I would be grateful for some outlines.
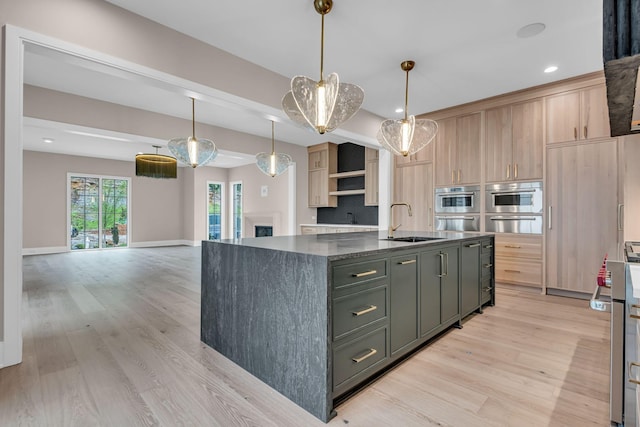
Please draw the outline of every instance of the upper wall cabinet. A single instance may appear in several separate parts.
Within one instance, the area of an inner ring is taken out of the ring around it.
[[[394,156],[396,165],[400,167],[402,166],[420,163],[433,162],[434,158],[434,147],[435,137],[434,140],[415,154],[406,156]]]
[[[521,180],[542,179],[543,135],[543,105],[541,100],[530,101],[487,110],[485,115],[486,125],[486,182]]]
[[[308,207],[337,207],[337,196],[332,196],[328,193],[337,191],[337,179],[330,177],[330,174],[335,174],[337,171],[337,145],[329,142],[321,144],[308,147],[308,167],[309,171],[308,180]]]
[[[379,197],[379,150],[369,148],[365,148],[365,189],[364,202],[365,206],[377,206]]]
[[[436,186],[467,184],[476,184],[480,182],[480,163],[481,116],[479,112],[467,115],[450,118],[438,121],[438,132],[435,139],[435,148]]]
[[[606,85],[598,85],[546,97],[546,119],[547,143],[558,143],[606,137],[610,136],[609,118],[606,95]]]

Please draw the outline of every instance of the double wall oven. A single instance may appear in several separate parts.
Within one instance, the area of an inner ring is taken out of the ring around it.
[[[508,183],[488,185],[485,188],[485,232],[510,233],[542,234],[543,226],[543,203],[542,182],[536,182]]]
[[[480,231],[480,186],[465,186],[463,187],[457,187],[437,188],[435,191],[435,228],[439,231],[447,230],[460,231]]]

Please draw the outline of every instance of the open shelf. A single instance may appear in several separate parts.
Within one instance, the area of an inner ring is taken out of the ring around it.
[[[330,197],[331,196],[343,196],[354,195],[365,194],[365,190],[363,189],[359,189],[357,190],[353,190],[333,191],[329,192]]]
[[[348,178],[352,177],[365,176],[365,170],[357,170],[355,171],[344,172],[338,173],[334,173],[329,175],[329,178],[339,178],[337,179],[344,178]]]

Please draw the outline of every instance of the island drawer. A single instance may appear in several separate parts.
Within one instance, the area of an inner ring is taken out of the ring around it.
[[[333,378],[334,390],[338,388],[344,383],[352,379],[366,370],[379,364],[388,358],[387,349],[387,328],[384,327],[349,342],[341,346],[334,349],[333,366]]]
[[[481,304],[484,304],[490,301],[491,301],[491,297],[493,289],[493,283],[490,277],[482,280],[481,295]]]
[[[387,261],[386,257],[381,259],[377,259],[358,262],[335,266],[333,269],[333,280],[334,288],[338,289],[359,283],[387,276]]]
[[[387,317],[387,297],[388,287],[385,285],[355,293],[335,299],[333,303],[333,338],[336,340],[355,330]]]
[[[496,282],[504,282],[532,286],[539,286],[542,282],[542,267],[540,262],[532,261],[526,261],[522,260],[515,262],[507,260],[502,260],[495,270],[495,278]]]
[[[493,243],[489,240],[486,240],[481,242],[481,246],[482,246],[481,252],[483,255],[492,253],[494,247]]]
[[[492,275],[493,268],[494,264],[493,261],[493,257],[489,254],[485,255],[484,253],[481,257],[482,278],[491,277]]]

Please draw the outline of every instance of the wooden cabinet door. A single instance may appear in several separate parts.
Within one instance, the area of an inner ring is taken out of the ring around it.
[[[404,207],[394,207],[392,213],[393,225],[402,224],[402,230],[425,231],[431,231],[433,228],[433,210],[434,188],[432,178],[433,165],[430,163],[424,163],[395,168],[393,202],[396,203],[409,203],[412,207],[412,216],[408,216],[408,210]]]
[[[512,137],[513,145],[512,152],[513,154],[511,175],[512,179],[521,180],[542,179],[543,175],[542,159],[543,157],[543,107],[541,99],[518,104],[512,106]]]
[[[547,212],[546,261],[546,287],[589,293],[593,292],[598,271],[605,255],[615,256],[618,243],[618,187],[617,140],[608,140],[601,142],[576,145],[547,149],[547,203],[552,215]]]
[[[480,307],[480,289],[481,285],[480,276],[480,255],[481,245],[479,241],[466,241],[462,243],[460,269],[461,315],[465,316]]]
[[[511,106],[506,106],[498,108],[487,110],[485,114],[486,132],[486,162],[485,166],[486,178],[486,182],[506,181],[512,178],[513,171],[512,158],[512,131]]]
[[[457,118],[457,140],[456,149],[457,163],[456,184],[476,184],[480,182],[481,168],[480,150],[481,130],[481,117],[480,113],[475,113]]]
[[[441,322],[445,323],[460,315],[459,298],[459,275],[458,271],[460,247],[458,245],[442,249],[445,259],[445,269],[444,276],[441,280]]]
[[[579,138],[580,116],[580,91],[573,91],[557,95],[551,96],[546,98],[546,124],[547,144],[571,141],[575,141]]]
[[[441,276],[443,273],[444,255],[442,255],[440,249],[434,249],[420,254],[420,337],[424,336],[441,325]]]
[[[378,206],[379,184],[379,163],[377,159],[375,160],[367,160],[365,164],[365,189],[364,202],[365,206]]]
[[[328,169],[318,169],[309,171],[309,180],[308,203],[309,207],[320,207],[328,205],[329,192],[328,185]]]
[[[588,139],[604,137],[610,137],[610,132],[608,106],[607,101],[605,84],[588,88],[581,91],[581,126],[582,124],[580,139]]]
[[[443,186],[455,184],[454,164],[456,164],[455,157],[455,147],[457,138],[456,133],[457,133],[456,118],[454,117],[444,120],[438,121],[438,132],[434,141],[436,176],[435,181],[435,186]]]

